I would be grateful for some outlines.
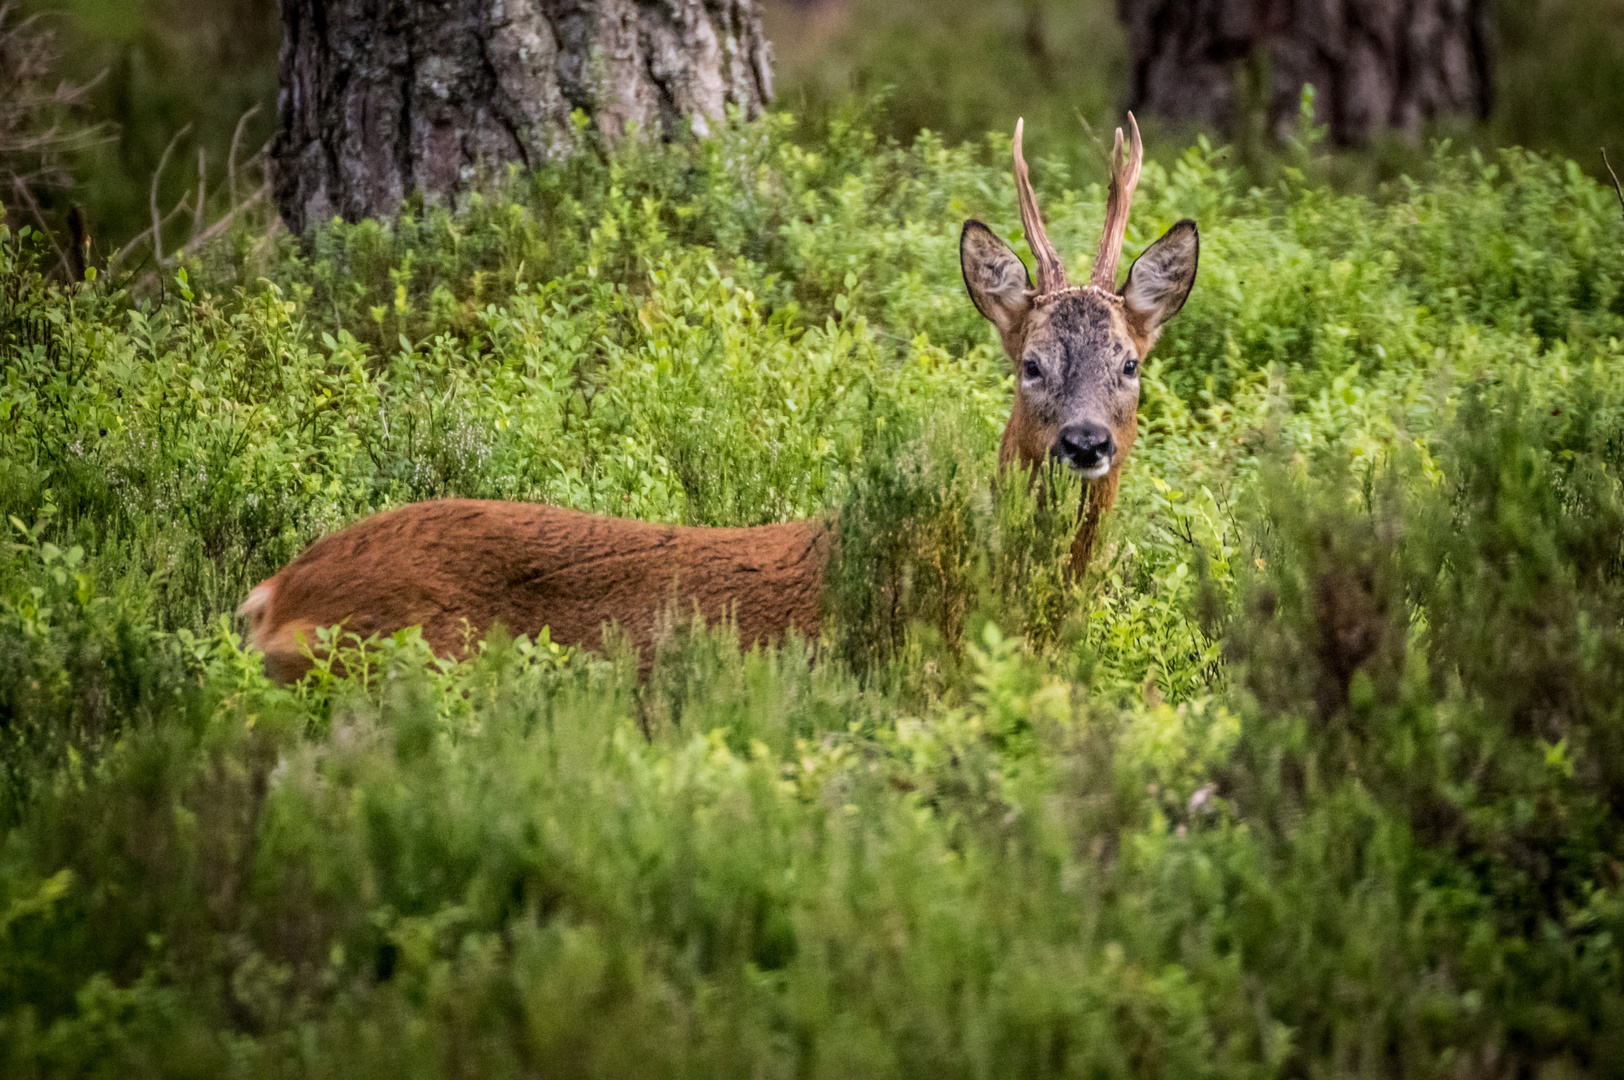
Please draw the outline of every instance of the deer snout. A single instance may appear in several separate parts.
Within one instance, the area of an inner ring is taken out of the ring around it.
[[[1067,425],[1059,431],[1052,454],[1090,480],[1102,477],[1110,470],[1116,451],[1114,439],[1109,429],[1097,423],[1077,423]]]

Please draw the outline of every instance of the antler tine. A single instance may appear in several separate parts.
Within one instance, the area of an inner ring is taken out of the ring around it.
[[[1029,171],[1022,152],[1024,117],[1017,121],[1013,143],[1014,174],[1016,183],[1020,214],[1026,238],[1037,263],[1037,293],[1041,295],[1064,289],[1067,285],[1063,264],[1056,250],[1047,238],[1029,177]]]
[[[1112,161],[1112,177],[1109,189],[1105,221],[1099,248],[1090,279],[1090,285],[1114,292],[1121,249],[1128,223],[1131,204],[1140,174],[1143,155],[1142,141],[1136,120],[1130,111],[1128,117],[1132,134],[1131,152],[1125,162],[1123,152],[1124,136],[1120,126],[1116,130]]]

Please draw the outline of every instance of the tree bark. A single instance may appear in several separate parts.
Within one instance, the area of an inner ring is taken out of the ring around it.
[[[1385,128],[1415,136],[1427,120],[1447,116],[1487,117],[1494,102],[1490,0],[1118,0],[1118,11],[1128,30],[1131,54],[1130,107],[1234,130],[1249,106],[1263,105],[1272,131],[1285,135],[1295,122],[1302,85],[1315,85],[1317,114],[1339,144],[1362,142]],[[1253,82],[1255,101],[1247,101],[1246,81],[1261,74],[1261,84]]]
[[[280,0],[284,36],[281,54],[280,133],[273,148],[276,201],[285,222],[296,234],[339,215],[347,220],[392,216],[415,189],[434,201],[454,201],[485,176],[513,163],[535,168],[567,151],[577,139],[571,113],[579,108],[611,144],[632,128],[669,138],[677,134],[686,118],[701,135],[731,104],[754,117],[772,97],[769,47],[761,27],[760,0]]]

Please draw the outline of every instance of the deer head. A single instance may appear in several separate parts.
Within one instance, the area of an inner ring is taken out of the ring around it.
[[[1121,290],[1116,287],[1117,266],[1142,161],[1142,144],[1136,122],[1130,112],[1131,151],[1125,154],[1123,130],[1117,128],[1104,227],[1088,285],[1068,286],[1063,263],[1046,235],[1022,152],[1023,121],[1018,121],[1013,144],[1014,172],[1024,233],[1038,265],[1035,288],[1020,257],[979,220],[966,221],[961,237],[961,266],[967,289],[978,310],[997,328],[1016,374],[1016,397],[1000,450],[1000,465],[1018,462],[1029,468],[1051,459],[1073,469],[1090,481],[1086,516],[1072,554],[1078,569],[1086,563],[1095,523],[1114,498],[1121,468],[1136,438],[1140,369],[1166,321],[1180,310],[1194,282],[1200,249],[1195,222],[1180,220],[1135,261]]]

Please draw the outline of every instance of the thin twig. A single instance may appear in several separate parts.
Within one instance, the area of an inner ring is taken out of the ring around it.
[[[82,85],[61,79],[52,92],[44,89],[60,56],[52,31],[45,25],[43,11],[12,21],[20,6],[12,0],[0,0],[0,69],[0,114],[0,183],[9,198],[14,190],[18,210],[29,209],[71,276],[72,266],[37,202],[36,189],[70,187],[73,177],[61,158],[105,140],[109,126],[99,125],[82,130],[65,122],[64,113],[85,104],[90,90],[101,77]]]
[[[1074,108],[1074,114],[1080,123],[1086,134],[1098,150],[1101,160],[1109,165],[1111,158],[1110,152],[1106,147],[1080,109]]]
[[[151,238],[153,231],[150,227],[129,241],[126,245],[111,257],[108,262],[109,270],[116,264]],[[180,201],[162,220],[161,224],[166,225],[183,211],[191,208],[191,193],[187,192]]]
[[[240,214],[269,198],[271,191],[271,186],[268,179],[261,187],[241,203],[236,205],[212,225],[196,236],[174,254],[178,258],[192,254],[206,244],[226,232]]]
[[[236,169],[236,157],[241,139],[248,121],[260,111],[261,105],[256,103],[239,118],[230,145],[228,157],[228,183],[230,202],[233,207],[238,205]]]
[[[1621,209],[1624,209],[1624,185],[1621,185],[1618,177],[1607,158],[1605,148],[1602,148],[1601,153],[1604,164],[1610,174],[1615,191],[1620,201]]]
[[[25,31],[43,18],[43,13],[37,12],[22,19],[11,27],[11,32],[18,33]],[[6,2],[0,9],[0,21],[4,20],[15,6],[13,2]]]
[[[190,130],[193,124],[189,123],[175,134],[161,156],[160,161],[152,178],[150,190],[150,208],[152,223],[152,236],[156,262],[162,263],[162,228],[164,221],[160,216],[158,200],[158,194],[160,178],[175,147]]]
[[[72,267],[65,252],[61,247],[52,231],[46,223],[42,211],[32,193],[19,177],[13,180],[14,189],[28,205],[41,232],[45,235],[51,244],[68,279],[72,281]]]
[[[206,174],[206,152],[204,147],[200,145],[198,149],[198,175],[199,179],[198,196],[195,208],[192,235],[196,236],[202,231],[207,197]]]

